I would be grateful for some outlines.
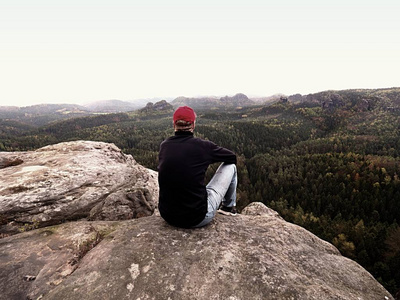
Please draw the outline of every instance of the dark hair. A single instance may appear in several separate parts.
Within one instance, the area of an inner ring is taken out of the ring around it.
[[[183,120],[177,120],[175,123],[175,130],[178,131],[191,131],[193,128],[192,124],[194,123]]]

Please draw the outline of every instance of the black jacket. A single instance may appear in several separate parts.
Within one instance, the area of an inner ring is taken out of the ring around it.
[[[162,217],[170,224],[181,227],[190,227],[199,224],[204,218],[207,212],[207,195],[205,183],[205,173],[209,165],[216,162],[223,162],[231,164],[236,164],[236,156],[232,151],[218,146],[212,142],[193,137],[193,133],[189,132],[179,132],[162,142],[160,146],[158,172],[158,178],[160,191],[159,200],[159,210]]]

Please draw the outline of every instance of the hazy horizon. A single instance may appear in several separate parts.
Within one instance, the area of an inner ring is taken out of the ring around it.
[[[400,17],[400,2],[392,0],[370,1],[349,0],[325,1],[305,0],[300,4],[293,0],[272,0],[267,2],[259,0],[215,0],[191,1],[171,0],[166,4],[159,0],[125,0],[103,1],[83,0],[59,1],[37,0],[34,4],[26,0],[17,1],[3,0],[0,5],[0,105],[25,106],[44,103],[63,103],[80,104],[112,99],[131,101],[138,99],[189,97],[204,95],[222,96],[243,93],[251,97],[266,97],[276,94],[306,94],[329,90],[389,88],[400,86],[397,73],[400,68]]]

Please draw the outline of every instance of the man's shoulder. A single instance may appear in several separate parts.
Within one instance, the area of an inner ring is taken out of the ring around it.
[[[198,137],[194,137],[193,139],[193,143],[194,142],[205,145],[214,145],[216,144],[211,141],[203,139]]]
[[[207,147],[211,147],[215,145],[215,143],[211,141],[203,139],[203,138],[192,136],[194,135],[180,136],[174,135],[176,136],[171,136],[167,138],[162,142],[161,141],[161,145],[171,143],[180,142],[184,141],[185,143],[189,143],[193,144],[200,145]]]

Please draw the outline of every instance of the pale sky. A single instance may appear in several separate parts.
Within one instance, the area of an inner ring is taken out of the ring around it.
[[[0,105],[14,105],[23,106],[41,103],[82,103],[108,99],[131,100],[143,98],[210,95],[221,96],[243,93],[249,96],[268,96],[278,93],[290,95],[296,93],[304,94],[333,89],[400,87],[400,1],[396,0],[301,0],[164,0],[0,0]]]

